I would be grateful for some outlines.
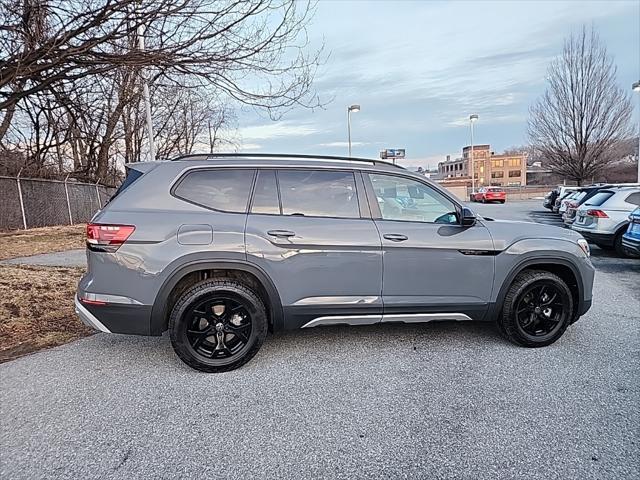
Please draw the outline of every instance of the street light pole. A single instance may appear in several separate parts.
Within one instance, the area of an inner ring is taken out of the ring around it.
[[[150,95],[148,84],[144,71],[141,67],[141,75],[143,83],[143,93],[145,104],[147,126],[149,141],[149,153],[151,161],[155,161],[155,149],[153,129],[151,110]],[[145,48],[144,39],[144,27],[141,25],[138,26],[139,49],[144,52]]]
[[[469,116],[471,135],[471,139],[470,162],[470,169],[472,181],[472,193],[476,192],[475,191],[475,176],[474,153],[474,131],[473,127],[474,123],[479,118],[477,114],[472,114]]]
[[[639,120],[638,137],[638,152],[637,156],[638,166],[638,173],[637,180],[640,184],[640,122]],[[633,91],[637,92],[639,97],[639,106],[640,104],[640,81],[633,83],[632,87]],[[640,116],[640,108],[639,110],[639,118]]]
[[[351,135],[351,112],[359,112],[360,110],[360,105],[356,104],[355,104],[348,107],[348,154],[350,158],[352,154]]]

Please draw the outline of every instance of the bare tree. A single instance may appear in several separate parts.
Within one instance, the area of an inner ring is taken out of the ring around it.
[[[631,123],[632,105],[628,94],[616,84],[617,70],[605,47],[594,30],[588,31],[584,26],[580,33],[571,35],[565,42],[562,55],[551,63],[548,72],[549,87],[540,100],[531,107],[528,129],[531,144],[541,155],[553,171],[581,184],[584,180],[596,177],[613,157],[615,144],[631,135]]]
[[[242,104],[264,110],[274,119],[296,104],[311,108],[320,105],[311,85],[322,52],[308,50],[306,26],[313,12],[312,4],[295,0],[157,0],[153,2],[134,0],[0,0],[0,145],[14,153],[21,149],[26,154],[14,156],[42,166],[52,164],[59,170],[67,168],[85,178],[105,178],[118,161],[140,161],[145,134],[142,124],[141,91],[142,71],[149,82],[152,93],[154,122],[161,153],[168,154],[215,148],[228,140],[229,126],[234,122],[233,105]],[[141,31],[145,38],[145,50],[137,47]]]

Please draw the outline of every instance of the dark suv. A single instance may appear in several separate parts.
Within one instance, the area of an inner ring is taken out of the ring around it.
[[[76,309],[83,322],[105,332],[159,336],[168,329],[176,354],[191,367],[210,372],[229,370],[246,363],[258,351],[268,332],[337,324],[359,325],[386,322],[423,322],[435,320],[495,320],[502,334],[520,346],[535,347],[549,345],[590,308],[594,273],[586,241],[573,231],[540,224],[499,221],[478,217],[443,188],[400,167],[376,160],[316,156],[227,154],[183,156],[172,161],[130,164],[127,179],[109,203],[87,226],[88,270],[77,288]]]

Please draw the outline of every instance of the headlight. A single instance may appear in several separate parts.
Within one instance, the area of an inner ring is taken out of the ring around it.
[[[584,253],[585,253],[586,257],[590,257],[590,248],[588,242],[584,239],[582,238],[577,240],[578,245]]]

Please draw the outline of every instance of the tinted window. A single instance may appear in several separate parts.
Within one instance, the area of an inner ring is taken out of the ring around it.
[[[108,203],[125,190],[138,179],[144,174],[137,170],[127,167],[126,170],[127,175],[125,179],[115,192],[109,199],[107,202]]]
[[[456,209],[453,203],[437,191],[417,181],[389,175],[369,174],[381,212],[382,218],[388,220],[399,220],[435,223],[457,223]]]
[[[599,206],[601,205],[613,195],[613,192],[607,191],[602,191],[604,192],[600,192],[595,195],[584,204],[588,205]]]
[[[283,215],[297,215],[328,217],[360,218],[354,176],[352,172],[301,170],[279,170],[278,177]]]
[[[199,205],[214,209],[228,212],[245,213],[247,206],[250,191],[255,171],[243,169],[213,169],[193,171],[187,174],[179,183],[173,192],[175,196]]]
[[[253,200],[251,210],[252,213],[272,214],[280,214],[280,211],[275,170],[259,170],[254,191]]]
[[[636,205],[640,205],[640,192],[630,194],[626,199],[625,202]]]

